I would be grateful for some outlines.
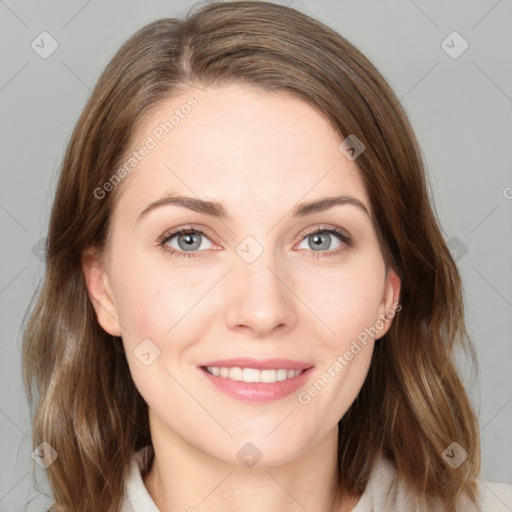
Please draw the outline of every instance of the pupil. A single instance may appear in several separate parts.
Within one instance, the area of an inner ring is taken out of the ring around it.
[[[179,239],[179,245],[183,248],[187,249],[189,248],[193,248],[194,245],[198,243],[195,239],[195,237],[199,236],[192,233],[188,233],[186,234],[182,234]]]
[[[329,244],[328,240],[327,239],[323,240],[321,239],[326,237],[322,234],[314,234],[316,235],[312,235],[314,242],[314,246],[315,244],[317,248],[319,247],[326,248]]]

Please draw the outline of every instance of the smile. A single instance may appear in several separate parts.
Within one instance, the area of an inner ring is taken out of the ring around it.
[[[248,383],[273,383],[295,378],[306,370],[280,369],[266,369],[262,370],[253,368],[225,367],[208,366],[204,369],[210,374],[221,378]]]
[[[197,367],[201,374],[213,388],[236,400],[248,403],[266,403],[282,399],[295,393],[306,385],[315,367],[289,369],[287,368],[256,368],[237,366],[224,366],[202,365]]]

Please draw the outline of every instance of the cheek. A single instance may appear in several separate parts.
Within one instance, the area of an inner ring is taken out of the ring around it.
[[[134,344],[140,338],[147,338],[164,339],[169,332],[187,313],[197,301],[197,291],[196,281],[187,278],[187,274],[178,271],[169,264],[165,264],[164,255],[156,263],[154,258],[149,258],[147,254],[141,252],[137,257],[119,258],[118,270],[115,274],[116,306],[120,321]]]
[[[125,272],[119,276],[120,305],[119,310],[120,320],[124,328],[123,343],[132,378],[138,390],[148,405],[156,410],[166,410],[170,399],[176,400],[180,392],[179,387],[166,370],[174,374],[173,363],[179,361],[182,353],[187,347],[190,331],[186,332],[187,322],[187,312],[197,300],[193,292],[188,293],[189,287],[177,282],[172,273],[165,274],[153,265],[146,265],[140,260],[132,268],[124,267]],[[161,390],[167,390],[164,395]]]
[[[366,261],[362,261],[357,264],[342,266],[336,272],[324,273],[318,273],[304,281],[300,296],[307,297],[307,304],[315,315],[324,324],[326,336],[324,338],[326,344],[333,348],[341,349],[366,328],[372,327],[379,318],[378,313],[383,297],[385,271],[383,263],[376,258],[371,258]]]

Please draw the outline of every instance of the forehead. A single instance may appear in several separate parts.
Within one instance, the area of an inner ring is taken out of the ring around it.
[[[345,158],[338,148],[343,138],[333,129],[324,116],[306,102],[283,92],[263,92],[236,84],[204,91],[193,89],[156,104],[133,136],[129,151],[138,153],[137,162],[119,186],[116,210],[141,209],[147,203],[155,200],[167,190],[223,202],[230,212],[230,205],[240,207],[242,201],[253,208],[267,208],[271,204],[281,205],[281,209],[288,209],[299,201],[337,193],[356,196],[371,210],[366,192],[356,163]]]

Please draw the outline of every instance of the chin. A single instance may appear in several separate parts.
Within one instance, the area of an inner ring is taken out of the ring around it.
[[[256,463],[256,467],[278,467],[293,463],[297,458],[307,450],[307,444],[305,439],[302,445],[289,439],[291,438],[286,436],[277,437],[271,441],[263,439],[259,444],[258,441],[243,443],[238,453],[241,457],[242,461],[237,457],[237,464],[243,466],[244,465],[244,455],[251,455],[254,451],[255,457],[259,457]]]

